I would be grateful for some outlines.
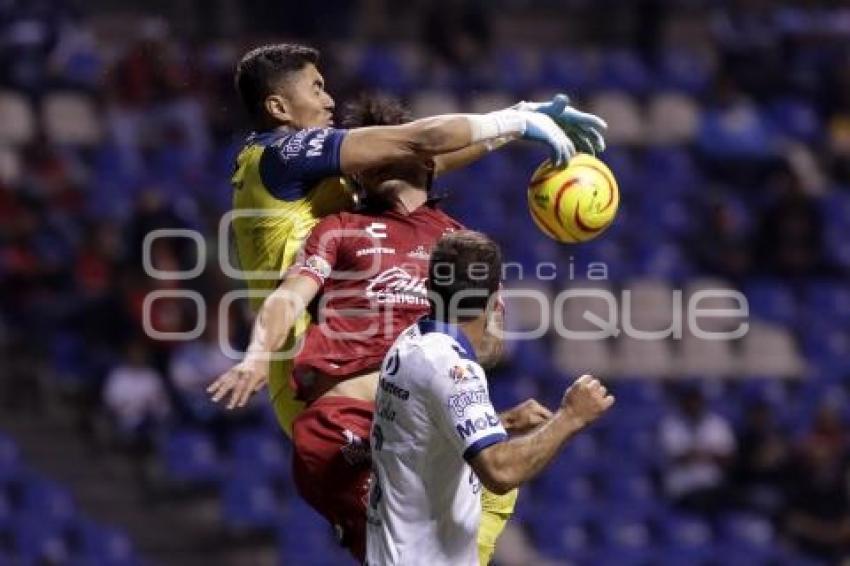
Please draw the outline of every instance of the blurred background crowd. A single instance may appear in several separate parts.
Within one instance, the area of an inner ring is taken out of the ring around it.
[[[252,321],[246,305],[235,303],[224,321],[217,318],[220,297],[241,284],[223,274],[218,261],[219,221],[230,205],[229,173],[247,124],[232,88],[233,64],[245,50],[268,41],[297,40],[322,48],[321,70],[338,105],[365,90],[395,93],[421,115],[461,111],[488,111],[565,90],[579,107],[602,115],[610,125],[605,159],[619,179],[623,204],[614,226],[596,242],[566,247],[545,239],[524,211],[527,180],[542,156],[536,147],[512,146],[439,181],[446,209],[503,244],[508,260],[525,267],[525,278],[511,276],[507,288],[534,289],[551,296],[566,288],[591,287],[632,294],[634,327],[656,331],[670,326],[673,290],[739,289],[749,298],[750,332],[733,342],[682,339],[569,341],[555,336],[512,344],[510,358],[490,377],[494,405],[503,408],[532,396],[554,406],[569,379],[587,370],[610,381],[619,405],[600,425],[578,438],[552,468],[525,491],[497,559],[503,564],[832,564],[850,556],[850,474],[847,432],[850,336],[850,9],[831,1],[707,0],[449,0],[396,3],[383,0],[151,2],[0,0],[0,427],[0,563],[42,564],[219,563],[334,564],[344,560],[325,524],[293,494],[287,444],[262,398],[240,413],[226,414],[205,400],[204,386],[232,363],[217,345],[220,325],[241,346]],[[203,266],[200,276],[183,280],[152,279],[141,266],[144,236],[158,228],[186,228],[207,236],[202,250],[187,238],[158,238],[149,247],[154,267],[170,272]],[[534,328],[542,314],[518,300],[507,312],[513,329]],[[568,302],[562,315],[570,328],[583,328],[581,313],[602,308],[591,299]],[[158,289],[167,293],[149,306],[151,325],[175,338],[154,341],[142,331],[145,296]],[[555,280],[530,276],[541,261],[557,265]],[[606,264],[605,281],[585,281],[591,261]],[[206,324],[198,340],[180,340],[204,314]],[[204,299],[200,306],[185,296],[191,290]]]

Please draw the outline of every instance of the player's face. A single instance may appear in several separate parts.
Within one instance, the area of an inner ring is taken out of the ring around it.
[[[496,365],[502,359],[504,352],[504,308],[500,305],[495,305],[487,310],[487,320],[479,349],[477,353],[481,366],[487,369]]]
[[[325,90],[324,79],[314,64],[308,64],[301,70],[291,74],[275,95],[269,96],[269,100],[276,99],[275,110],[271,111],[273,116],[279,121],[297,129],[321,127],[328,127],[333,125],[333,112],[335,105],[334,100]]]

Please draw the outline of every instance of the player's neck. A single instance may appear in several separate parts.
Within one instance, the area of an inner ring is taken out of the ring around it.
[[[483,348],[486,324],[486,317],[480,316],[475,319],[464,322],[457,323],[458,327],[468,339],[472,345],[477,357],[480,357]]]
[[[398,190],[395,196],[394,209],[395,211],[405,215],[410,214],[427,202],[427,191],[408,185],[406,185]]]

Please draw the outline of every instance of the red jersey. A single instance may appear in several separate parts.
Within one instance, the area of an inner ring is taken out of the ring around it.
[[[299,274],[312,277],[322,288],[314,303],[314,319],[307,332],[302,350],[295,359],[296,375],[302,375],[311,368],[342,379],[380,366],[384,356],[399,334],[417,319],[429,312],[426,284],[430,251],[444,233],[462,229],[462,225],[440,210],[425,204],[408,215],[390,210],[379,214],[342,212],[325,217],[313,228],[295,268]]]

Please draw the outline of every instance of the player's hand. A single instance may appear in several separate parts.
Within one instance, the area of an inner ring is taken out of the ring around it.
[[[558,94],[549,102],[520,102],[512,108],[519,110],[543,113],[553,119],[566,134],[578,151],[595,155],[604,151],[606,146],[602,132],[607,129],[607,123],[601,118],[593,114],[582,112],[572,107],[568,96],[564,94]]]
[[[500,413],[500,418],[506,431],[517,434],[522,434],[528,432],[551,419],[553,415],[551,411],[534,399],[529,399],[504,412]]]
[[[576,153],[576,149],[573,143],[553,119],[544,113],[527,110],[528,111],[517,111],[524,121],[524,129],[521,138],[542,142],[549,146],[551,159],[556,167],[564,167]]]
[[[595,421],[613,405],[615,400],[613,396],[609,394],[601,382],[591,375],[581,375],[566,391],[562,400],[562,408],[578,420],[581,426],[585,426]]]
[[[206,389],[211,396],[211,400],[217,404],[228,396],[227,409],[231,410],[237,407],[244,407],[252,395],[263,387],[268,382],[269,368],[269,361],[250,356],[220,376]]]

